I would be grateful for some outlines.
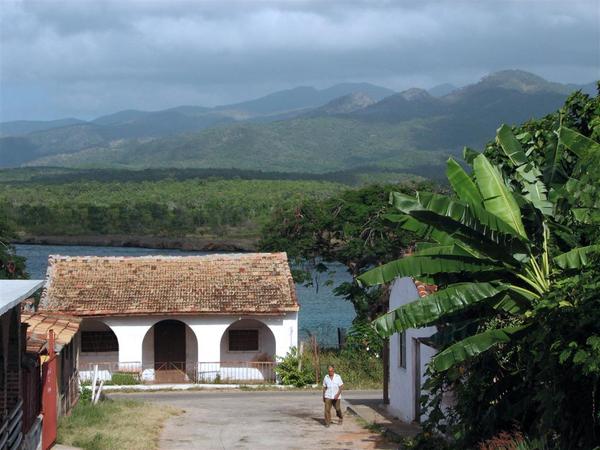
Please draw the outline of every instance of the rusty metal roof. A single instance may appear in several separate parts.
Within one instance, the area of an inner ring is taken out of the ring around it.
[[[81,316],[170,314],[280,314],[299,309],[293,280],[285,253],[251,253],[247,254],[222,254],[202,256],[82,257],[50,256],[46,282],[40,303],[40,310],[61,312]]]

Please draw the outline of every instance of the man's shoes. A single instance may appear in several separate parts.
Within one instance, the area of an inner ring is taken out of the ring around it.
[[[327,423],[326,422],[325,427],[330,427],[330,425],[331,424]]]
[[[341,419],[338,421],[338,425],[342,425],[343,423],[343,419]]]

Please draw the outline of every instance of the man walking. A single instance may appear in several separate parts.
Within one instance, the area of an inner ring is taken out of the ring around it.
[[[341,425],[343,422],[343,417],[341,409],[341,402],[340,398],[343,387],[343,382],[340,375],[336,374],[333,364],[328,367],[328,375],[325,376],[323,382],[323,399],[325,407],[324,416],[325,414],[325,426],[329,427],[331,420],[331,409],[332,405],[335,407],[336,413],[339,420],[338,424]]]

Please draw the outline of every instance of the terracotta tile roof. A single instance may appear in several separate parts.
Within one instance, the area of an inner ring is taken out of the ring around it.
[[[50,256],[46,283],[40,302],[40,309],[60,312],[81,316],[108,315],[187,314],[236,314],[240,313],[259,314],[278,314],[299,309],[293,280],[285,253],[254,253],[180,257],[158,256],[128,257],[78,257]]]
[[[46,339],[43,339],[36,336],[28,336],[26,343],[26,352],[39,354],[47,347],[47,343]]]
[[[422,282],[418,280],[413,280],[417,289],[418,294],[421,298],[425,297],[430,294],[437,291],[438,289],[439,288],[435,285],[429,285]]]
[[[45,346],[49,330],[52,329],[55,335],[55,343],[58,350],[70,342],[79,330],[81,319],[76,317],[42,313],[34,313],[22,312],[21,317],[21,322],[27,324],[27,351],[30,351],[39,353]]]

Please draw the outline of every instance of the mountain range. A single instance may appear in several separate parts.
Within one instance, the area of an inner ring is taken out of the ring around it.
[[[550,113],[560,107],[570,92],[580,89],[593,95],[595,85],[570,85],[550,82],[536,75],[523,71],[509,70],[491,74],[476,83],[460,88],[448,84],[437,86],[429,91],[414,88],[399,93],[367,83],[346,83],[319,90],[311,87],[301,87],[277,92],[254,100],[210,108],[198,106],[182,106],[154,112],[127,110],[85,121],[70,119],[45,122],[35,121],[3,122],[0,126],[0,167],[33,166],[107,167],[137,168],[163,167],[232,168],[317,173],[371,166],[411,170],[426,165],[441,165],[449,154],[455,154],[465,145],[479,147],[493,136],[495,128],[501,123],[518,123]]]

